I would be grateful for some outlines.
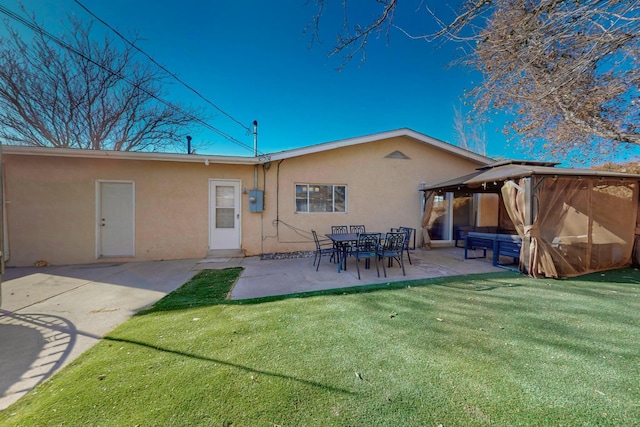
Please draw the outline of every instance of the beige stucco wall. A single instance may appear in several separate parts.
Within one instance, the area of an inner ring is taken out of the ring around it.
[[[52,264],[87,263],[106,260],[96,260],[96,180],[115,180],[132,181],[135,186],[135,256],[126,260],[153,260],[204,257],[208,249],[208,191],[210,178],[241,180],[243,186],[253,185],[253,166],[219,165],[196,163],[51,157],[16,155],[4,155],[6,212],[8,225],[9,265],[30,265],[40,259]],[[255,221],[245,221],[245,215],[248,211],[248,195],[242,195],[243,218],[242,227],[246,235],[242,243],[254,247],[259,240],[258,231],[254,225]]]
[[[488,194],[479,194],[479,201],[477,225],[480,226],[491,226],[498,227],[499,197],[497,194]]]
[[[124,260],[155,260],[205,257],[209,242],[209,179],[240,180],[241,187],[254,188],[254,166],[147,160],[114,159],[5,154],[3,160],[5,171],[5,192],[10,266],[31,265],[40,259],[55,264],[93,263],[117,260],[97,258],[96,188],[98,180],[131,181],[135,186],[135,256]],[[475,171],[478,164],[468,159],[438,149],[406,136],[402,136],[272,161],[267,167],[258,166],[258,188],[265,190],[265,210],[261,213],[249,212],[249,194],[241,195],[241,247],[247,255],[312,250],[313,246],[310,230],[315,229],[321,236],[330,231],[331,225],[365,224],[368,230],[384,232],[392,227],[407,226],[419,229],[421,216],[421,193],[418,189],[420,183],[433,184]],[[295,183],[332,184],[347,184],[347,213],[295,214]],[[385,157],[396,151],[403,153],[408,159]]]
[[[421,217],[421,193],[418,189],[421,181],[432,184],[473,172],[478,164],[427,145],[408,137],[397,137],[359,145],[355,145],[284,160],[279,164],[272,164],[266,176],[266,210],[263,221],[264,231],[263,253],[286,252],[312,249],[310,230],[315,229],[320,236],[330,232],[331,225],[363,224],[371,231],[388,231],[391,227],[406,226],[419,229]],[[347,213],[317,213],[295,214],[295,183],[332,184],[347,184]],[[385,157],[397,150],[410,159],[389,158]],[[276,218],[274,210],[277,203],[279,209]]]

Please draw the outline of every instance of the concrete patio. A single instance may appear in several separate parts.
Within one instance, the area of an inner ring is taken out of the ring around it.
[[[324,256],[317,272],[313,265],[313,258],[301,258],[274,260],[262,260],[257,257],[244,258],[240,264],[245,270],[240,279],[233,289],[231,295],[231,299],[243,299],[331,289],[379,283],[428,278],[492,272],[505,270],[491,265],[491,258],[463,259],[463,248],[441,247],[431,250],[418,249],[410,251],[411,265],[405,256],[405,266],[406,276],[402,276],[402,271],[396,262],[392,268],[387,268],[387,278],[384,277],[382,266],[379,267],[381,277],[377,277],[376,270],[373,264],[370,269],[364,269],[364,262],[361,260],[361,280],[358,279],[355,261],[352,257],[348,259],[346,271],[337,272],[337,266]],[[214,262],[206,268],[216,268]]]

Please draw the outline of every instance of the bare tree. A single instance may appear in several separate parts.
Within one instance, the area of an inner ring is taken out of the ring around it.
[[[577,150],[592,155],[614,151],[621,145],[640,145],[640,1],[634,0],[465,0],[453,19],[445,21],[422,1],[415,1],[417,8],[427,12],[438,27],[431,31],[425,22],[425,33],[414,35],[405,30],[401,22],[394,22],[397,5],[396,0],[377,0],[374,7],[381,8],[376,19],[363,25],[345,26],[332,53],[350,58],[364,50],[371,35],[397,28],[409,37],[430,41],[437,40],[461,42],[469,53],[459,62],[474,67],[482,73],[483,81],[470,93],[474,98],[474,113],[479,115],[492,111],[506,112],[513,118],[504,130],[507,134],[518,137],[525,146],[534,146],[543,141],[546,149],[556,157],[564,157]],[[329,0],[316,0],[324,8]],[[441,6],[438,2],[430,2],[436,7]]]
[[[10,36],[0,39],[0,124],[0,138],[6,144],[52,147],[132,151],[160,151],[167,150],[178,144],[184,144],[182,136],[188,133],[187,127],[200,119],[198,111],[171,104],[161,98],[165,95],[163,85],[167,83],[167,75],[156,67],[136,60],[136,49],[130,45],[119,47],[107,36],[96,42],[91,38],[91,24],[85,25],[76,18],[69,17],[69,33],[59,37],[53,36],[36,24],[35,15],[28,20],[23,22],[36,31],[31,44],[25,42],[18,32],[6,22]]]
[[[486,135],[483,124],[475,122],[470,117],[466,119],[461,107],[454,106],[454,139],[458,146],[482,155],[486,155]]]

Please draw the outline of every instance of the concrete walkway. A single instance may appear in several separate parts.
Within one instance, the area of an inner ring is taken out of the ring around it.
[[[3,276],[0,318],[0,410],[4,409],[53,373],[73,360],[94,344],[103,336],[144,307],[148,306],[183,284],[197,272],[198,260],[178,260],[172,261],[120,263],[103,263],[88,265],[57,266],[38,268],[7,268]]]
[[[182,285],[201,269],[217,269],[240,266],[245,270],[230,294],[232,299],[243,299],[422,278],[500,271],[487,260],[463,260],[462,249],[442,248],[431,251],[411,251],[413,265],[405,264],[407,275],[403,276],[400,268],[396,266],[388,270],[388,278],[377,278],[375,269],[361,269],[362,280],[358,280],[354,260],[349,260],[348,269],[338,274],[336,265],[323,258],[318,272],[312,265],[313,258],[262,260],[258,257],[121,263],[100,263],[88,265],[56,266],[39,268],[8,268],[3,276],[0,315],[0,411],[6,408],[62,367],[69,363],[93,345],[102,337],[141,309],[145,308]]]

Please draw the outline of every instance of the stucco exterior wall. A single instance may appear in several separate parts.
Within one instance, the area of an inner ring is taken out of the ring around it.
[[[97,258],[96,226],[96,181],[101,180],[132,181],[135,187],[135,257],[123,260],[154,260],[204,257],[208,251],[209,209],[209,179],[239,179],[244,187],[253,184],[253,166],[169,162],[4,155],[6,209],[10,258],[8,265],[23,266],[42,259],[53,264],[89,263],[103,260]],[[259,242],[258,231],[251,221],[245,222],[245,215],[248,211],[247,195],[242,195],[242,227],[247,237],[242,243],[253,247]]]
[[[77,264],[99,262],[155,260],[205,257],[209,248],[209,183],[211,179],[237,180],[242,188],[253,189],[256,170],[259,189],[264,189],[264,212],[250,212],[249,192],[241,194],[241,248],[249,256],[262,254],[312,250],[314,246],[310,231],[314,229],[322,236],[334,225],[364,224],[368,230],[384,232],[392,227],[405,226],[420,229],[422,192],[418,191],[420,183],[432,184],[473,172],[480,164],[464,156],[445,151],[409,136],[397,136],[297,155],[284,156],[263,165],[206,163],[197,156],[167,161],[138,156],[131,158],[79,157],[63,155],[5,154],[3,160],[5,175],[6,220],[8,225],[9,266],[31,265],[40,259],[52,264]],[[135,209],[135,256],[124,258],[102,258],[98,256],[99,226],[97,194],[100,181],[125,181],[134,183]],[[295,184],[338,184],[347,186],[347,213],[295,213]],[[420,232],[416,243],[421,244]]]
[[[499,198],[497,194],[487,194],[479,194],[479,203],[477,225],[480,226],[491,226],[496,227],[498,226],[499,202]]]
[[[436,183],[461,175],[473,172],[479,165],[469,160],[443,151],[408,137],[396,137],[359,145],[355,145],[284,160],[280,163],[272,164],[266,176],[266,209],[263,220],[264,232],[263,253],[288,252],[313,249],[310,230],[315,229],[321,237],[329,232],[332,225],[365,224],[367,230],[385,232],[392,227],[405,226],[420,229],[422,192],[417,190],[421,182]],[[347,185],[347,213],[295,213],[295,183]],[[409,158],[387,158],[397,150]],[[279,211],[273,212],[277,205]]]

